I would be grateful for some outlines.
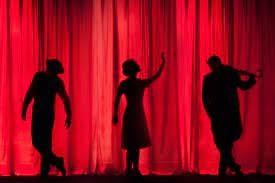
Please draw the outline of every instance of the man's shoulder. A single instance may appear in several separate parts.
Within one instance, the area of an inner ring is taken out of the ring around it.
[[[206,80],[210,79],[214,76],[212,72],[208,73],[204,75],[204,80]]]
[[[58,83],[58,84],[62,84],[63,86],[64,83],[62,79],[60,77],[56,76],[55,79]]]
[[[39,78],[47,76],[45,75],[47,74],[43,71],[39,71],[35,73],[34,78]]]
[[[232,66],[226,65],[224,65],[223,68],[224,71],[230,72],[234,72],[235,70]]]

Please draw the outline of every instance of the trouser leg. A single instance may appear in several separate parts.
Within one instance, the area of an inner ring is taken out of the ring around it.
[[[226,157],[222,149],[219,149],[220,153],[220,157],[219,168],[219,175],[225,175],[226,173],[227,165],[226,161]]]
[[[41,176],[47,176],[49,172],[50,168],[50,158],[49,154],[41,144],[37,143],[34,142],[33,144],[35,148],[39,153],[41,157],[40,172]]]
[[[218,139],[217,141],[216,139],[216,144],[220,154],[219,171],[219,175],[225,175],[226,173],[227,168],[233,163],[232,150],[233,144],[229,143],[226,141],[222,139]]]
[[[41,163],[40,167],[41,165],[40,170],[41,177],[42,176],[48,176],[49,171],[50,169],[50,165],[49,161],[45,155],[41,154]]]
[[[49,172],[50,169],[50,165],[52,165],[54,166],[61,171],[62,175],[65,175],[66,173],[66,171],[64,165],[64,161],[62,157],[57,157],[52,151],[51,146],[34,145],[36,146],[35,147],[40,154],[41,156],[41,175],[43,176],[47,176]]]
[[[219,171],[219,175],[225,175],[227,167],[228,168],[229,168],[233,171],[238,175],[242,175],[242,173],[240,169],[240,165],[239,165],[236,163],[232,154],[233,146],[233,142],[228,142],[226,143],[220,144],[218,148],[219,148],[220,154],[220,160]]]
[[[33,145],[38,152],[40,153],[41,157],[41,175],[47,175],[50,169],[50,165],[52,165],[57,166],[60,160],[59,159],[52,151],[52,144],[51,140],[52,140],[51,136],[51,132],[49,132],[40,130],[38,131],[33,131],[33,136],[32,141]]]
[[[229,168],[238,175],[243,175],[242,171],[241,173],[241,168],[239,164],[236,163],[232,154],[233,148],[233,142],[228,144],[227,153],[228,160],[227,160]]]

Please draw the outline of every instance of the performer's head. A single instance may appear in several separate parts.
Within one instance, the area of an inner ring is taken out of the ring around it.
[[[59,74],[60,74],[64,73],[64,69],[62,64],[59,60],[54,58],[55,59],[47,59],[47,72],[49,72],[56,75]]]
[[[128,77],[136,77],[137,73],[140,72],[140,67],[136,62],[134,59],[127,59],[123,64],[122,66],[123,70],[123,74]]]
[[[220,57],[216,56],[217,55],[212,55],[207,61],[207,63],[211,70],[214,71],[218,70],[222,65],[222,63]]]

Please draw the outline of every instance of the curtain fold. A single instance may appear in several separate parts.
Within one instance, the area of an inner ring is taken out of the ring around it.
[[[54,151],[59,155],[64,156],[70,174],[101,174],[118,173],[124,171],[125,155],[121,148],[121,121],[126,101],[123,97],[120,107],[120,122],[117,127],[112,125],[113,102],[118,83],[124,79],[121,66],[126,58],[135,58],[141,67],[140,78],[152,77],[161,63],[160,55],[163,50],[168,60],[162,75],[145,93],[144,104],[153,147],[142,150],[140,165],[142,173],[168,174],[192,172],[213,174],[217,172],[218,162],[218,153],[213,142],[209,120],[203,108],[201,100],[201,88],[203,77],[209,70],[206,64],[207,58],[213,54],[219,55],[225,64],[229,64],[237,68],[255,72],[259,69],[263,69],[263,78],[248,92],[239,92],[244,130],[244,134],[235,147],[234,154],[246,172],[275,173],[275,141],[273,141],[275,100],[275,76],[274,72],[275,64],[275,38],[274,34],[275,2],[270,0],[143,0],[3,0],[0,3],[0,175],[36,175],[39,171],[39,154],[32,148],[30,135],[31,119],[31,106],[28,111],[27,121],[23,122],[20,117],[23,98],[33,76],[36,71],[45,69],[45,59],[55,57],[61,60],[65,69],[64,80],[71,99],[73,111],[73,125],[69,131],[64,128],[65,113],[60,98],[56,103],[56,116],[54,132]]]

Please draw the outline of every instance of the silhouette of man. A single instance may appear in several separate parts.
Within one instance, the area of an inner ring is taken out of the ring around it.
[[[251,74],[245,74],[249,76],[249,80],[243,81],[240,76],[242,73],[235,69],[229,66],[223,65],[220,58],[217,56],[212,56],[208,59],[207,63],[212,71],[204,77],[202,94],[203,98],[203,103],[206,111],[211,120],[211,125],[215,143],[220,153],[219,174],[220,176],[226,175],[227,168],[234,172],[238,175],[242,175],[241,168],[234,160],[232,154],[232,150],[234,142],[238,140],[242,133],[242,128],[238,97],[237,88],[244,90],[250,89],[256,82],[255,75]]]
[[[48,175],[50,169],[50,165],[54,165],[60,171],[64,177],[66,174],[66,170],[64,166],[64,159],[55,155],[52,150],[52,133],[54,122],[54,108],[56,93],[60,96],[64,104],[65,109],[67,116],[65,124],[66,128],[69,128],[71,124],[71,108],[69,98],[66,92],[63,81],[58,77],[58,73],[59,74],[65,73],[61,62],[56,59],[48,59],[47,62],[47,67],[46,71],[36,73],[26,94],[24,99],[22,111],[22,119],[26,121],[26,114],[28,106],[33,98],[34,100],[32,115],[32,128],[31,132],[32,136],[32,143],[35,148],[40,154],[42,159],[41,164],[41,177],[49,176]]]

